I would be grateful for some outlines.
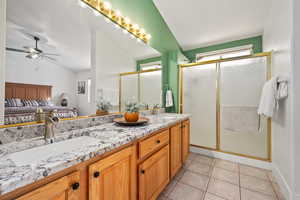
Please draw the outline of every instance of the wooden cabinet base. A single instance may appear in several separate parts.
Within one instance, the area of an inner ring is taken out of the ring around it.
[[[136,194],[136,182],[133,180],[136,180],[136,165],[135,146],[132,146],[110,156],[93,164],[89,168],[89,200],[101,200],[99,199],[108,200],[135,200],[137,195]]]
[[[171,178],[173,178],[178,171],[182,166],[182,139],[181,124],[177,124],[179,125],[173,126],[170,130],[170,152],[171,158],[170,156],[171,162],[170,170]]]
[[[189,151],[189,122],[188,120],[171,127],[163,129],[129,144],[127,144],[116,149],[64,170],[31,184],[4,195],[0,196],[0,200],[96,200],[155,200],[164,189],[171,179],[178,171],[187,158]]]

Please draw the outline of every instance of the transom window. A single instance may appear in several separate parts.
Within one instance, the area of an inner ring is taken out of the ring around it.
[[[230,48],[214,51],[202,53],[197,54],[196,57],[196,62],[201,62],[211,60],[215,60],[225,58],[239,57],[240,56],[251,55],[253,51],[253,45],[247,45],[243,46],[231,48]]]
[[[141,71],[155,69],[160,69],[162,68],[161,63],[161,61],[157,61],[159,62],[153,62],[145,64],[141,64],[141,68],[140,69]]]

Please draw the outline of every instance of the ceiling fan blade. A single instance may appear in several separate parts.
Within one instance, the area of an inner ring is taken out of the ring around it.
[[[50,60],[56,62],[57,60],[56,59],[49,56],[43,55],[40,57],[44,59],[45,57],[46,60]]]
[[[43,53],[41,54],[48,56],[46,55],[51,56],[62,56],[60,54],[48,53]]]
[[[31,53],[39,53],[36,49],[32,47],[25,46],[22,48],[27,49],[28,52]]]
[[[6,47],[6,48],[7,51],[11,51],[23,53],[30,53],[32,52],[21,49],[10,48]]]

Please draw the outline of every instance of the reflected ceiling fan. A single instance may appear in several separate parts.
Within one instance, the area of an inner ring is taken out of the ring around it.
[[[43,59],[47,59],[51,61],[57,61],[55,57],[54,59],[53,56],[61,56],[58,54],[48,53],[42,52],[44,51],[38,48],[38,43],[40,40],[40,38],[36,36],[32,36],[32,37],[35,41],[35,47],[28,47],[26,46],[22,48],[24,49],[19,49],[6,47],[7,52],[8,51],[10,51],[22,53],[28,54],[24,57],[31,59],[36,59],[40,58]]]

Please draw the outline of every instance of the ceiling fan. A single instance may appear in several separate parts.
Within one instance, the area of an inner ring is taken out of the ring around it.
[[[32,37],[35,41],[35,47],[28,47],[26,46],[22,48],[24,49],[19,49],[6,47],[6,50],[9,51],[18,52],[28,54],[24,57],[31,59],[44,58],[52,61],[56,61],[56,59],[50,56],[59,56],[59,54],[47,53],[43,52],[42,50],[38,48],[38,43],[40,40],[40,38],[36,36],[32,36]]]

